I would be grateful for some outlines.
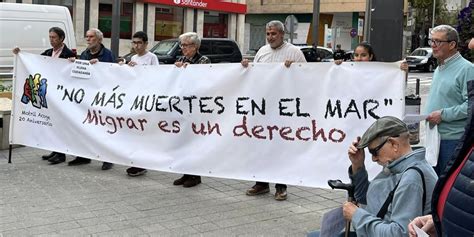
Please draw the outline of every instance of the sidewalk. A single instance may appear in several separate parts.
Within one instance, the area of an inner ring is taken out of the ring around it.
[[[288,200],[279,202],[273,199],[274,187],[271,183],[271,193],[256,197],[245,196],[245,190],[252,186],[254,182],[203,177],[203,183],[193,188],[185,188],[172,185],[173,180],[179,177],[179,174],[151,171],[141,177],[128,177],[124,171],[127,167],[116,165],[109,171],[101,171],[101,162],[94,161],[87,165],[70,167],[65,163],[51,165],[46,161],[41,160],[41,156],[49,152],[27,147],[13,149],[12,164],[7,164],[8,150],[0,150],[0,236],[232,236],[305,236],[308,231],[319,229],[321,215],[326,211],[339,206],[346,199],[344,191],[288,186]],[[73,159],[68,155],[67,162]]]

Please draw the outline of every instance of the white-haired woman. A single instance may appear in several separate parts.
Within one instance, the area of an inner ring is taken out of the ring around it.
[[[182,51],[183,56],[177,59],[175,63],[176,67],[185,67],[190,64],[207,64],[211,63],[210,59],[204,56],[199,53],[199,48],[201,44],[201,40],[197,33],[193,32],[188,32],[179,36],[179,45]],[[180,178],[173,182],[174,185],[183,185],[183,187],[192,187],[197,185],[201,183],[201,177],[194,175],[185,174]]]

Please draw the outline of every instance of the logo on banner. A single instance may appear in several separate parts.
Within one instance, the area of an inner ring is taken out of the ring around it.
[[[41,74],[37,73],[33,76],[30,74],[25,80],[21,102],[25,104],[31,103],[33,106],[39,109],[43,107],[43,108],[47,108],[47,102],[46,98],[47,88],[47,78],[41,78]]]

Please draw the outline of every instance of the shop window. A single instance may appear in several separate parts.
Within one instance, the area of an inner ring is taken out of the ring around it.
[[[163,6],[157,5],[155,9],[155,37],[154,37],[156,41],[160,41],[165,39],[176,38],[183,33],[184,8]]]
[[[226,14],[210,11],[206,11],[204,14],[204,29],[203,36],[207,38],[211,37],[212,38],[227,38],[228,36],[228,27],[227,29],[228,23],[228,14]]]
[[[57,5],[67,7],[69,11],[73,21],[74,21],[73,8],[73,0],[33,0],[32,3],[33,4],[53,5]]]
[[[121,11],[120,16],[120,39],[131,39],[132,35],[133,8],[133,3],[122,3]],[[103,32],[104,37],[111,38],[112,18],[112,4],[99,3],[99,17],[98,28]]]

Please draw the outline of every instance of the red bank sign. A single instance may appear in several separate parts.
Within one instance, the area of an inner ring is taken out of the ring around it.
[[[235,3],[229,2],[225,2],[221,0],[141,0],[141,2],[148,3],[153,3],[166,5],[184,7],[200,9],[216,11],[228,12],[233,13],[245,14],[247,9],[246,4]]]

